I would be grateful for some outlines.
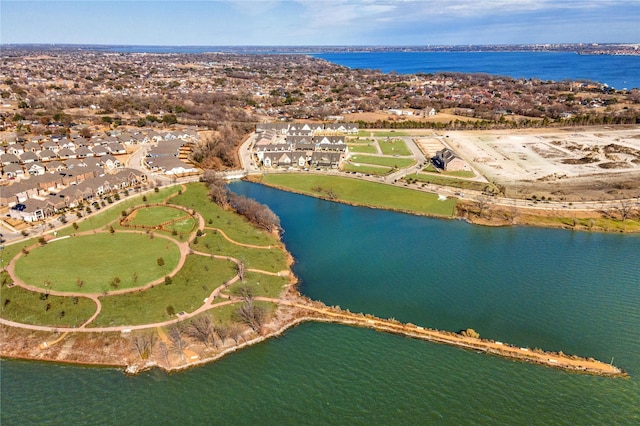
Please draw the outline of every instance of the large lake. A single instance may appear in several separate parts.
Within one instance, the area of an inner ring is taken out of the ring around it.
[[[580,55],[570,52],[354,52],[347,53],[326,53],[314,55],[332,62],[352,68],[378,69],[384,72],[396,72],[402,74],[448,72],[481,73],[508,76],[515,78],[534,78],[557,81],[570,80],[583,80],[599,82],[620,90],[625,89],[640,88],[640,56],[604,55]]]
[[[368,330],[328,324],[306,324],[287,332],[284,336],[236,353],[214,364],[170,376],[156,370],[128,378],[119,371],[7,360],[1,362],[2,398],[1,425],[48,424],[309,424],[639,424],[640,416],[640,237],[526,228],[483,228],[456,221],[446,221],[336,204],[243,182],[230,185],[233,190],[268,204],[279,215],[285,230],[283,239],[296,259],[295,271],[301,280],[301,292],[329,304],[451,331],[471,327],[487,338],[609,360],[631,373],[631,380],[584,376]]]

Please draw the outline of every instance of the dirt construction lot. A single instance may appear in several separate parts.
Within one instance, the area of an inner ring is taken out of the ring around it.
[[[601,200],[640,197],[640,126],[625,128],[588,128],[455,132],[442,132],[442,141],[487,178],[506,187],[507,196],[521,197],[535,195],[567,200]]]

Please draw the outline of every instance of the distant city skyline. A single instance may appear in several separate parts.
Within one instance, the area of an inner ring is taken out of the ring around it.
[[[214,46],[287,46],[378,45],[382,46],[579,43],[640,43],[640,0],[575,0],[562,2],[554,0],[349,0],[217,1],[62,1],[0,0],[0,44],[92,44]]]

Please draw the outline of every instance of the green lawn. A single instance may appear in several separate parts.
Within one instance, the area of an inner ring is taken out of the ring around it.
[[[315,196],[324,196],[325,192],[321,194],[313,190],[321,187],[324,191],[331,189],[337,196],[337,201],[345,202],[374,207],[448,217],[452,217],[455,209],[456,199],[448,199],[440,202],[437,195],[408,189],[406,188],[354,179],[341,177],[318,175],[301,175],[279,174],[271,173],[263,177],[263,183]]]
[[[347,137],[346,140],[347,144],[374,144],[376,143],[375,139],[363,137],[358,136],[360,137],[355,138],[353,137]]]
[[[191,312],[200,307],[213,290],[235,276],[237,272],[235,263],[210,256],[188,255],[185,264],[168,283],[162,282],[149,289],[120,295],[109,295],[110,291],[141,286],[155,278],[162,278],[175,268],[179,259],[179,251],[176,244],[157,234],[152,239],[149,234],[125,233],[116,221],[113,225],[115,233],[96,233],[66,238],[32,248],[27,256],[23,256],[16,262],[16,273],[29,284],[58,291],[81,291],[101,294],[102,311],[90,327],[143,324],[175,318],[175,313],[182,311]],[[153,225],[178,218],[174,226],[179,233],[195,228],[195,219],[174,208],[144,206],[164,201],[170,194],[180,194],[169,201],[198,211],[205,219],[207,226],[219,228],[236,241],[261,246],[274,246],[271,250],[246,248],[225,241],[212,230],[207,230],[192,247],[196,250],[241,258],[247,267],[275,272],[287,269],[287,255],[277,237],[256,229],[242,217],[220,208],[209,200],[206,187],[202,184],[189,184],[186,191],[180,191],[180,187],[167,188],[135,198],[110,209],[105,209],[91,218],[81,222],[78,231],[69,226],[64,232],[59,231],[58,236],[94,229],[105,229],[110,222],[123,218],[122,211],[142,207],[137,218],[138,224]],[[95,303],[86,298],[52,296],[29,291],[17,286],[9,288],[10,278],[3,274],[0,312],[2,317],[18,322],[58,326],[78,326],[92,316],[96,308]],[[247,271],[245,275],[246,284],[255,289],[255,294],[276,297],[289,281],[288,277],[271,276]],[[6,247],[0,252],[4,265],[25,247],[36,243],[37,238]],[[230,320],[238,306],[215,308],[215,317]],[[263,304],[270,311],[276,308],[274,304]],[[158,260],[161,256],[165,265],[159,267]]]
[[[273,276],[250,272],[245,274],[245,282],[243,283],[239,281],[235,283],[227,289],[225,291],[226,294],[238,295],[241,288],[245,286],[250,289],[254,296],[277,298],[289,282],[288,277]]]
[[[415,160],[407,158],[381,157],[381,156],[354,155],[349,158],[352,163],[359,163],[382,166],[388,167],[403,168],[409,167],[415,164]]]
[[[208,196],[208,190],[204,184],[200,183],[196,183],[188,185],[188,190],[170,200],[170,203],[177,204],[196,210],[202,215],[205,221],[205,226],[223,229],[226,234],[232,239],[242,243],[263,246],[276,245],[280,243],[277,237],[261,230],[257,229],[244,218],[231,211],[224,210],[210,200]]]
[[[197,238],[197,244],[191,243],[191,247],[196,251],[212,254],[230,256],[242,260],[247,268],[258,269],[273,272],[278,272],[287,269],[287,260],[286,255],[280,244],[271,247],[273,249],[260,249],[243,247],[228,241],[222,237],[222,235],[210,229],[206,229],[204,235]]]
[[[165,222],[177,219],[188,215],[186,212],[169,206],[152,206],[148,207],[143,207],[135,210],[132,218],[129,223],[133,225],[138,225],[150,227],[155,227]]]
[[[92,327],[143,324],[168,320],[176,317],[169,312],[192,312],[204,304],[204,298],[208,297],[213,290],[236,275],[235,263],[229,261],[216,259],[209,257],[194,255],[189,255],[184,266],[173,278],[171,284],[167,285],[163,283],[145,291],[126,294],[102,297],[102,312],[91,325]]]
[[[375,154],[378,152],[376,146],[369,144],[365,145],[363,144],[357,145],[359,144],[348,144],[349,152],[362,153],[371,154]]]
[[[483,191],[488,188],[490,189],[495,188],[493,184],[475,181],[473,181],[449,177],[437,174],[431,174],[419,173],[417,174],[410,174],[405,177],[405,179],[414,180],[421,182],[444,186],[448,186],[457,188]]]
[[[373,166],[364,164],[358,165],[348,163],[344,163],[341,167],[341,170],[345,172],[353,172],[372,175],[377,176],[384,176],[390,173],[392,169],[388,167]]]
[[[388,140],[384,139],[379,139],[378,142],[382,152],[385,155],[391,155],[410,156],[413,154],[409,149],[404,141],[400,139],[392,139]]]
[[[3,284],[0,293],[0,316],[5,319],[27,324],[70,327],[79,326],[96,312],[96,304],[90,299],[82,297],[68,297],[48,295],[29,291],[18,286],[9,287]]]
[[[158,237],[150,239],[148,235],[119,232],[113,234],[101,233],[67,238],[49,243],[43,246],[32,249],[27,256],[21,256],[16,263],[16,274],[28,284],[58,291],[94,293],[141,286],[166,275],[176,267],[180,256],[178,247],[172,242]],[[158,259],[163,258],[164,265],[160,266]],[[114,283],[116,276],[121,282]],[[79,285],[79,279],[83,284]]]
[[[392,131],[374,131],[373,134],[374,137],[393,137],[408,136],[409,134],[405,132],[390,130]],[[366,132],[369,133],[371,132]]]
[[[161,189],[157,192],[152,191],[147,193],[130,198],[115,205],[108,205],[107,208],[101,208],[100,213],[96,213],[91,217],[84,219],[77,223],[78,227],[77,230],[71,225],[58,231],[58,236],[63,236],[87,230],[104,228],[109,223],[117,219],[118,220],[122,218],[121,213],[122,211],[144,203],[158,203],[163,201],[170,195],[179,191],[180,187],[171,187]],[[68,219],[76,219],[75,213],[71,212],[66,214]],[[142,201],[144,197],[148,201]]]

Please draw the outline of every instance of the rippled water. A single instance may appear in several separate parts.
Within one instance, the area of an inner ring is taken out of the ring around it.
[[[485,337],[610,360],[632,374],[629,380],[583,376],[392,335],[332,324],[304,324],[281,337],[231,355],[217,363],[174,375],[153,371],[131,378],[118,371],[7,360],[1,362],[2,397],[1,424],[172,424],[179,423],[242,424],[253,422],[264,424],[640,424],[640,237],[525,228],[493,229],[382,211],[339,205],[241,182],[231,188],[266,203],[282,218],[285,243],[296,259],[295,269],[305,295],[347,308],[448,330],[473,327]]]

